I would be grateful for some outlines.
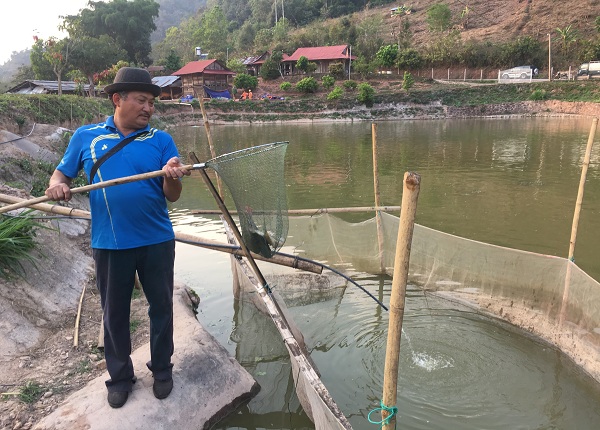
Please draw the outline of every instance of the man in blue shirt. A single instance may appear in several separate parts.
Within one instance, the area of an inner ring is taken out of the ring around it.
[[[147,364],[154,377],[153,391],[156,398],[163,399],[169,395],[173,386],[171,357],[173,353],[173,283],[175,247],[173,228],[169,218],[166,199],[173,202],[179,199],[182,189],[181,178],[191,173],[182,167],[174,141],[168,133],[150,127],[149,122],[154,110],[154,100],[160,93],[160,88],[152,83],[149,73],[142,69],[126,67],[119,70],[113,83],[105,88],[115,107],[115,113],[103,123],[82,126],[73,135],[63,158],[51,177],[46,195],[54,201],[71,199],[70,184],[82,167],[92,183],[163,169],[165,176],[96,190],[90,192],[92,248],[96,272],[96,281],[103,309],[105,356],[110,379],[106,382],[109,406],[116,408],[124,405],[135,381],[129,328],[130,302],[136,271],[149,304],[151,360]],[[100,163],[95,164],[109,151],[126,138],[132,138],[129,142]]]

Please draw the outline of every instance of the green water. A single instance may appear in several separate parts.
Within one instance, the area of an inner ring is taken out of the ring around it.
[[[400,205],[404,171],[417,171],[422,177],[416,221],[420,224],[459,236],[514,248],[566,257],[581,171],[591,120],[571,118],[535,118],[381,122],[377,128],[381,202],[385,205]],[[403,353],[400,364],[399,405],[403,429],[600,429],[600,395],[597,387],[555,351],[506,327],[453,305],[424,298],[415,288],[407,299]],[[226,126],[210,125],[217,154],[275,141],[290,141],[286,157],[286,187],[290,209],[372,206],[374,200],[370,122],[348,123]],[[266,356],[252,356],[252,345],[281,343],[265,321],[232,299],[228,257],[178,243],[177,276],[197,289],[202,299],[199,320],[254,375],[263,388],[260,395],[239,413],[217,427],[222,429],[253,428],[312,428],[296,399],[287,358],[275,349]],[[359,291],[345,289],[339,299],[292,307],[292,314],[305,335],[324,382],[355,429],[378,428],[366,421],[369,411],[378,405],[381,392],[387,316]],[[600,280],[600,265],[595,255],[599,236],[600,180],[598,165],[600,150],[596,144],[588,172],[575,252],[575,262],[593,277]],[[193,223],[193,228],[211,236],[219,236],[219,223],[207,217],[189,217],[188,209],[217,208],[200,179],[189,178],[184,181],[184,195],[172,208],[175,223]],[[193,150],[202,161],[211,159],[203,127],[171,130],[183,156]],[[389,302],[389,279],[357,273],[354,279],[380,293],[385,303]],[[360,220],[364,215],[352,215],[345,218]]]

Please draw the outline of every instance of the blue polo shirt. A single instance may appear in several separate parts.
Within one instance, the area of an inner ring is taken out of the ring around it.
[[[128,249],[165,242],[174,238],[172,224],[169,218],[167,204],[162,188],[163,178],[159,177],[90,191],[90,204],[92,215],[92,248],[103,249]],[[135,139],[105,161],[97,171],[93,183],[159,170],[173,157],[178,156],[178,152],[172,137],[167,133],[148,126],[133,133],[138,134],[144,131],[149,133],[145,136]],[[66,151],[57,169],[67,177],[74,178],[82,168],[88,177],[95,162],[104,154],[126,137],[118,131],[111,116],[103,123],[82,126],[73,134]]]

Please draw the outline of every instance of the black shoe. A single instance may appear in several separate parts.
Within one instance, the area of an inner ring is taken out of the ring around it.
[[[114,392],[109,392],[108,395],[108,401],[109,405],[113,408],[119,408],[123,406],[126,402],[128,398],[128,394],[130,394],[126,391],[116,391]]]
[[[173,386],[173,379],[171,378],[167,380],[154,380],[153,386],[153,390],[154,396],[158,399],[163,399],[169,396],[172,390]]]

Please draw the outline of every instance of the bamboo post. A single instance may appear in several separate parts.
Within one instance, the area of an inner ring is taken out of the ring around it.
[[[589,135],[584,158],[580,180],[574,213],[568,255],[569,262],[567,266],[567,272],[565,278],[565,284],[559,317],[559,325],[561,325],[564,321],[569,293],[570,285],[571,263],[574,259],[574,252],[576,241],[579,219],[580,216],[587,173],[590,161],[592,147],[599,119],[594,117]]]
[[[395,407],[397,399],[397,386],[401,337],[410,254],[418,196],[420,189],[420,175],[412,172],[406,172],[404,176],[402,200],[394,267],[392,286],[389,309],[389,321],[384,372],[384,382],[382,403],[388,408]],[[395,419],[388,409],[383,408],[382,413],[382,430],[392,430],[395,426]]]
[[[373,162],[374,191],[375,201],[375,207],[380,207],[380,198],[379,179],[378,170],[377,147],[377,124],[372,122],[372,140]],[[382,223],[381,211],[376,211],[376,221],[377,231],[378,247],[380,262],[380,273],[383,274],[385,273],[384,249],[383,242],[384,241]]]
[[[85,284],[84,284],[80,298],[76,317],[74,331],[73,346],[76,347],[78,346],[79,334],[79,326],[82,309],[82,305],[86,289],[86,288]]]
[[[206,133],[210,151],[212,159],[217,157],[216,152],[214,147],[207,114],[204,103],[203,97],[200,97],[200,105],[204,123]],[[217,187],[219,195],[223,197],[222,187],[220,178],[218,174],[216,174],[217,182]]]

